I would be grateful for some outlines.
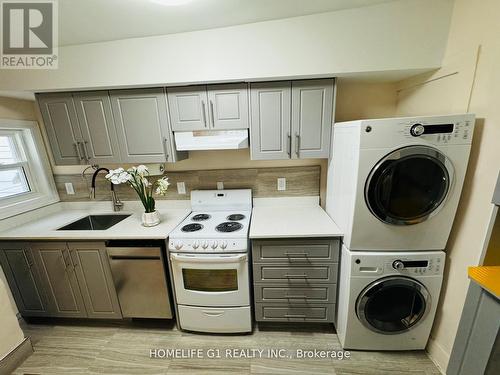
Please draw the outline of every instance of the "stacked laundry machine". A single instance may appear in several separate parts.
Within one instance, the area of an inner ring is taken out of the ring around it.
[[[332,142],[332,157],[329,164],[326,209],[328,213],[344,233],[341,258],[336,328],[342,346],[347,349],[380,350],[409,350],[426,348],[439,299],[445,264],[445,249],[459,201],[468,162],[474,126],[474,114],[362,120],[335,124]]]

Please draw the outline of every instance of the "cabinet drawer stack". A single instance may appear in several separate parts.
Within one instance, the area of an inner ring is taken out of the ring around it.
[[[333,323],[335,316],[335,299],[336,301],[339,251],[339,239],[280,239],[278,240],[256,240],[252,242],[254,286],[255,316],[257,321],[286,322],[324,322]]]

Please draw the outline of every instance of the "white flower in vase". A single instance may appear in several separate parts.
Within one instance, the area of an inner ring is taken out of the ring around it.
[[[153,226],[159,224],[160,220],[160,216],[158,212],[155,208],[155,200],[153,197],[153,191],[159,195],[165,195],[170,184],[167,177],[162,177],[153,183],[148,179],[149,175],[149,171],[147,167],[143,165],[136,166],[138,167],[133,166],[126,171],[122,168],[111,170],[106,176],[107,179],[114,184],[120,184],[127,183],[136,191],[145,209],[145,213],[143,215],[143,226]]]

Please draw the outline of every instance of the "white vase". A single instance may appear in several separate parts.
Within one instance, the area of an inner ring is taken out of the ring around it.
[[[150,227],[158,225],[160,222],[160,214],[156,209],[155,211],[150,213],[146,213],[146,212],[142,214],[142,225],[146,227]]]

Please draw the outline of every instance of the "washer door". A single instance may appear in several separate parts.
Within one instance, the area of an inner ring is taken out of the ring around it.
[[[451,162],[439,151],[433,148],[425,146],[408,146],[392,152],[379,161],[370,173],[365,185],[365,200],[370,211],[382,222],[395,225],[410,225],[419,223],[426,220],[439,211],[449,191],[453,177],[454,171]]]
[[[375,281],[367,286],[358,297],[356,304],[356,311],[358,318],[364,326],[375,332],[385,334],[396,334],[408,331],[418,325],[426,315],[430,307],[431,301],[430,295],[425,287],[418,281],[410,278],[398,276],[392,276]]]

